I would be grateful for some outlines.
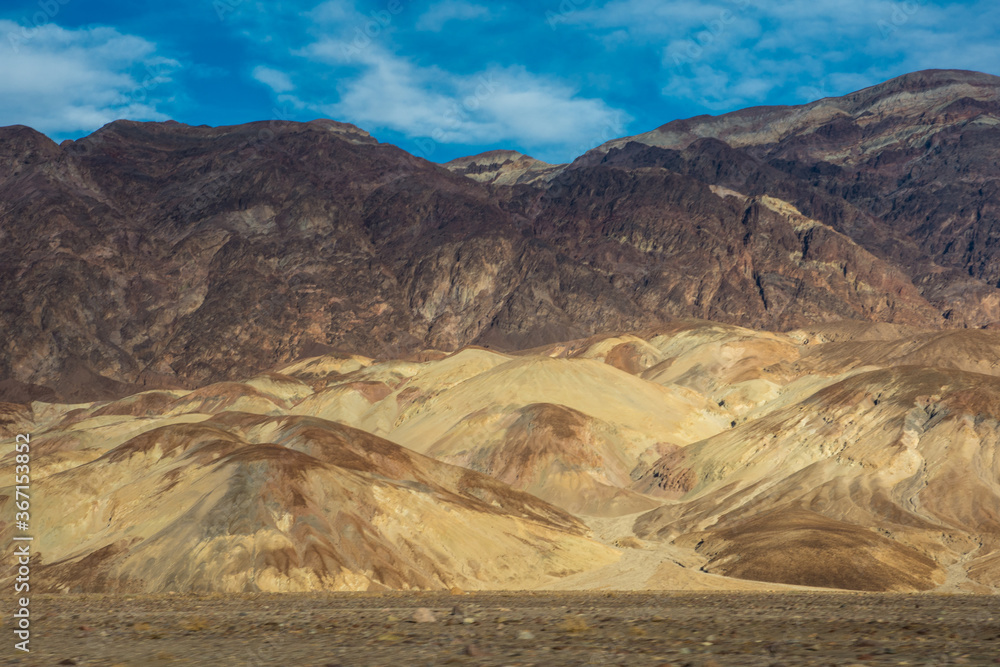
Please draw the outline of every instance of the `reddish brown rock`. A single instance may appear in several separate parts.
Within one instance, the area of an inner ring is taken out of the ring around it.
[[[515,349],[653,325],[679,317],[702,317],[746,326],[779,329],[832,320],[853,319],[933,326],[981,326],[1000,320],[1000,253],[997,235],[998,78],[973,73],[924,71],[847,96],[799,107],[755,109],[671,123],[653,132],[609,143],[567,166],[549,165],[506,150],[435,166],[337,121],[253,123],[229,128],[117,121],[81,140],[58,145],[23,125],[0,129],[0,318],[6,340],[0,351],[0,401],[113,398],[144,389],[191,387],[246,376],[307,354],[336,350],[397,359],[430,348],[449,351],[470,343]]]

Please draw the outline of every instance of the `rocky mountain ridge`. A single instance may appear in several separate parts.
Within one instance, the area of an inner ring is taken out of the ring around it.
[[[0,127],[0,326],[6,335],[0,354],[0,399],[18,402],[41,398],[71,400],[121,396],[143,388],[188,388],[239,377],[311,354],[338,350],[388,358],[473,344],[509,351],[606,332],[644,328],[680,317],[699,317],[775,331],[844,318],[936,327],[981,327],[1000,320],[996,233],[997,78],[974,73],[925,71],[851,95],[800,107],[759,109],[672,123],[651,133],[609,143],[568,165],[550,165],[504,150],[436,166],[376,140],[361,129],[333,121],[253,123],[230,128],[116,121],[86,138],[58,145],[28,127]]]

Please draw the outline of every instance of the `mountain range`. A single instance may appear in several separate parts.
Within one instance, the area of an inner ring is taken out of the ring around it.
[[[506,352],[605,332],[633,330],[688,316],[774,331],[845,318],[929,327],[979,328],[1000,321],[1000,250],[997,206],[1000,171],[1000,77],[956,70],[913,73],[847,96],[796,107],[767,107],[677,121],[642,135],[610,141],[566,165],[547,165],[517,153],[498,151],[437,166],[377,140],[356,127],[332,121],[255,123],[229,127],[117,121],[80,140],[57,144],[27,126],[0,127],[0,323],[6,339],[0,354],[0,400],[112,398],[145,388],[189,388],[245,376],[307,355],[336,351],[395,358],[427,349],[454,350],[470,343]]]

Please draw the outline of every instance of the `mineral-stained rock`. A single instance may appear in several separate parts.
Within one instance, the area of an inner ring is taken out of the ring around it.
[[[508,150],[434,165],[337,121],[251,123],[230,128],[116,121],[85,138],[57,145],[30,127],[0,127],[0,401],[120,397],[138,390],[190,387],[242,377],[321,350],[396,358],[430,349],[450,351],[471,343],[513,350],[694,316],[747,326],[784,329],[844,318],[926,326],[982,326],[1000,320],[1000,246],[997,242],[998,78],[951,71],[916,73],[848,96],[797,107],[756,109],[671,123],[650,133],[611,142],[567,165],[548,165]]]
[[[382,439],[343,425],[305,417],[274,417],[224,410],[211,419],[197,423],[163,423],[102,452],[92,450],[86,465],[45,467],[45,458],[67,461],[87,454],[72,437],[50,438],[36,445],[37,472],[33,478],[32,528],[37,541],[46,545],[32,564],[33,590],[53,592],[222,592],[419,589],[510,588],[615,561],[615,550],[588,538],[584,524],[561,510],[484,475],[435,461]],[[0,495],[1,506],[13,508],[13,492]],[[422,620],[435,620],[429,611]]]
[[[624,166],[660,166],[751,194],[768,193],[791,202],[809,216],[825,222],[879,256],[890,260],[911,277],[924,295],[952,319],[980,326],[995,319],[1000,281],[1000,212],[1000,76],[953,70],[932,70],[912,73],[840,98],[828,98],[801,106],[746,109],[717,117],[704,116],[672,122],[647,133],[610,141],[578,160],[581,164],[608,163]]]

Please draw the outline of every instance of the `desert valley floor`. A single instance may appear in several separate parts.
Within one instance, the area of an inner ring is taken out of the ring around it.
[[[760,593],[520,593],[482,592],[473,594],[421,593],[243,595],[229,596],[47,596],[38,600],[37,649],[30,656],[6,660],[10,665],[78,665],[84,667],[199,665],[330,667],[433,667],[439,665],[530,666],[609,665],[635,667],[761,665],[1000,665],[1000,608],[991,596],[818,593],[812,592]]]

